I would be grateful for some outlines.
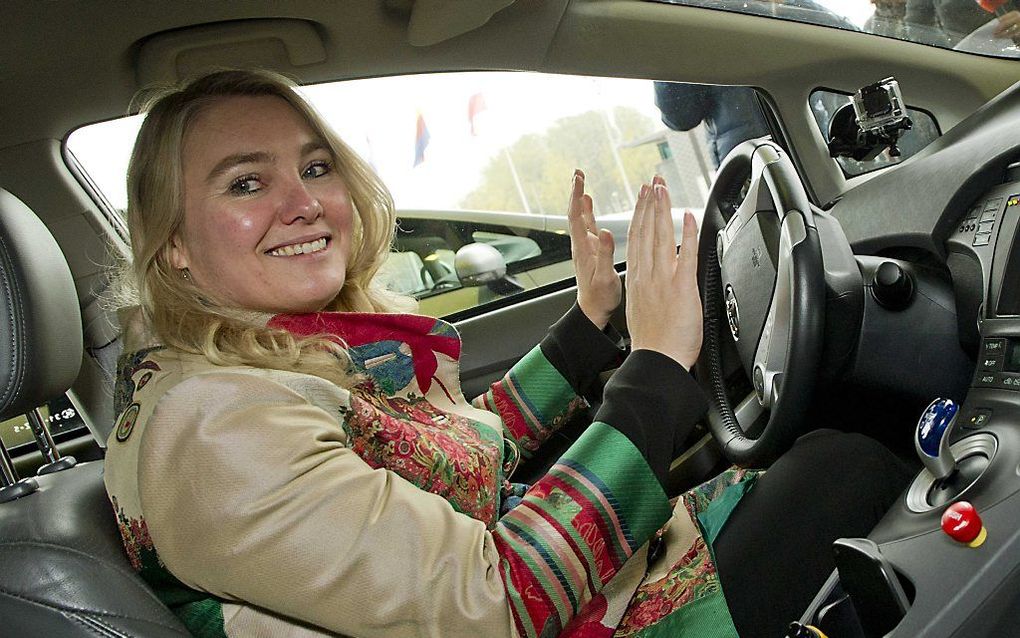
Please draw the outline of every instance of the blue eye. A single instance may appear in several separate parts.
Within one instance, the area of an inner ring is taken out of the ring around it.
[[[319,160],[311,163],[302,173],[302,177],[306,179],[312,179],[321,177],[331,172],[332,168],[331,163],[327,161]]]
[[[247,175],[235,179],[230,185],[228,189],[231,194],[238,195],[252,195],[261,190],[261,183],[257,175]]]

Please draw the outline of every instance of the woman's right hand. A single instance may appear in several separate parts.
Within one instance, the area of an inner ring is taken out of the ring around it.
[[[632,350],[644,349],[656,351],[672,358],[689,370],[698,358],[703,334],[702,310],[697,281],[698,240],[696,220],[689,211],[685,212],[681,249],[676,248],[669,192],[663,179],[657,175],[650,184],[642,185],[628,233],[626,285],[626,315]]]

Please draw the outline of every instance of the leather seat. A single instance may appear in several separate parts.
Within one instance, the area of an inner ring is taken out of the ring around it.
[[[155,638],[189,636],[187,631],[133,570],[124,554],[116,522],[102,482],[102,460],[36,478],[39,490],[0,506],[0,636],[36,637],[138,637]],[[0,356],[0,421],[19,415],[67,391],[77,375],[83,357],[81,316],[73,279],[57,243],[34,213],[12,194],[0,189]]]

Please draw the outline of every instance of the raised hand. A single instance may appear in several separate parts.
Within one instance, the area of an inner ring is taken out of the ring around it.
[[[682,246],[677,252],[669,192],[663,179],[657,175],[650,184],[642,185],[628,233],[626,284],[627,288],[626,305],[627,323],[633,350],[644,349],[656,351],[672,358],[689,370],[698,358],[702,342],[702,308],[698,291],[697,276],[698,242],[696,221],[689,211],[684,214]]]
[[[572,258],[576,274],[578,290],[578,303],[582,311],[599,329],[605,328],[613,311],[619,306],[622,290],[619,274],[615,271],[613,262],[614,244],[611,232],[605,229],[598,230],[595,222],[592,199],[584,190],[584,173],[580,170],[575,170],[568,209],[568,219]]]

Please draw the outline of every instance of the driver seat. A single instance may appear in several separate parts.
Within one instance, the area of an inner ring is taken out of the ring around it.
[[[40,489],[16,500],[0,503],[0,634],[14,636],[179,638],[190,634],[133,570],[126,557],[102,479],[103,461],[95,461],[36,478]],[[76,378],[83,358],[82,323],[74,282],[65,259],[47,228],[22,201],[0,188],[0,342],[6,346],[0,370],[0,420],[16,417],[66,392]]]

